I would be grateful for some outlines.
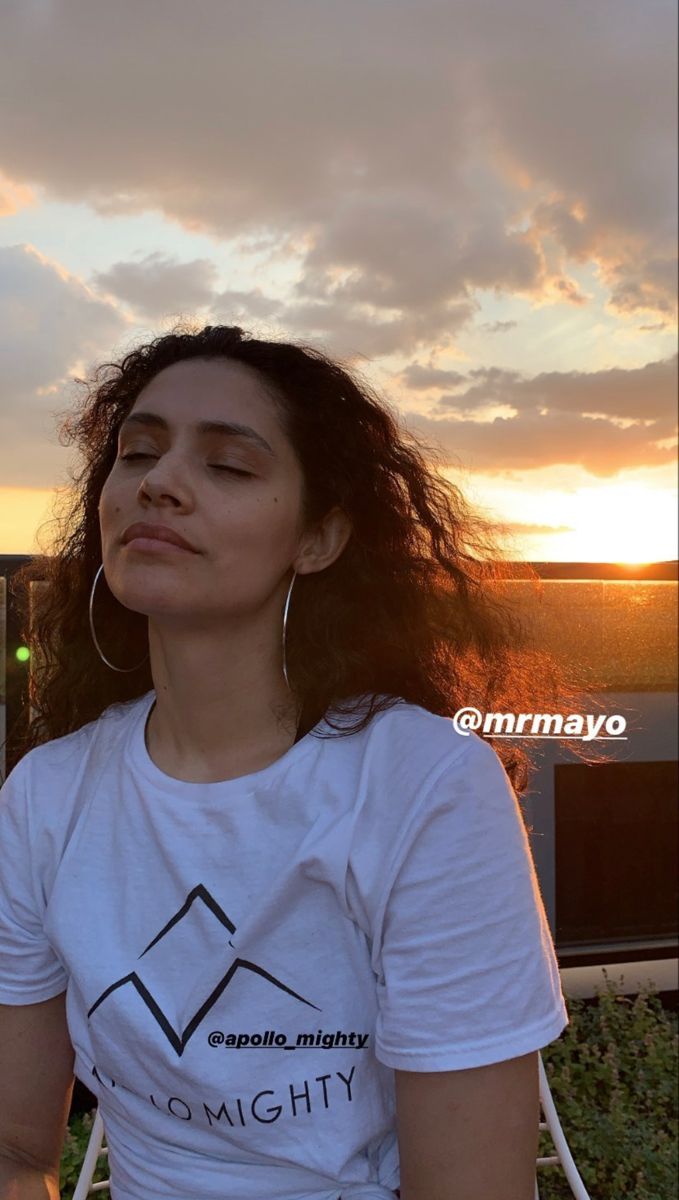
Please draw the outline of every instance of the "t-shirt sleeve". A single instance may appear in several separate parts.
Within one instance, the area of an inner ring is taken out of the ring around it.
[[[468,746],[451,760],[430,786],[402,838],[390,875],[382,916],[375,1054],[384,1065],[403,1070],[438,1071],[482,1066],[538,1050],[556,1038],[569,1023],[553,944],[519,802],[499,757],[491,745],[473,734]]]
[[[49,999],[65,990],[68,982],[68,975],[45,935],[43,927],[46,902],[31,820],[28,798],[28,777],[27,762],[30,752],[10,772],[0,790],[0,1003],[11,1005],[29,1004]]]

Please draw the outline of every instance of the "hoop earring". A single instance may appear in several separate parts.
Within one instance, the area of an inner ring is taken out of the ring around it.
[[[284,609],[283,624],[283,671],[286,683],[291,691],[290,686],[287,669],[286,650],[286,632],[289,604],[293,585],[297,576],[297,572],[293,570],[293,576],[288,591]]]
[[[93,606],[95,589],[100,575],[103,569],[103,561],[95,576],[90,595],[89,606],[89,619],[92,636],[95,646],[103,662],[112,669],[122,673],[127,673],[139,669],[148,658],[148,653],[143,660],[132,668],[118,668],[108,660],[101,649],[96,636],[93,619]],[[292,589],[297,575],[295,570],[287,594],[284,610],[282,648],[283,646],[283,671],[286,683],[290,687],[287,669],[286,644],[287,620]]]
[[[136,670],[149,658],[148,653],[142,661],[132,668],[118,668],[107,659],[103,653],[97,639],[94,627],[93,616],[93,606],[95,589],[100,575],[103,569],[103,561],[95,576],[90,595],[89,606],[89,622],[93,640],[96,648],[103,662],[112,669],[119,672],[126,673]]]

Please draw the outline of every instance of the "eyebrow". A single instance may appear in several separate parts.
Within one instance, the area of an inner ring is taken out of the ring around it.
[[[198,434],[216,434],[233,437],[245,437],[253,442],[270,455],[275,456],[272,448],[266,440],[251,427],[235,422],[228,422],[213,420],[205,420],[194,423],[193,428]],[[129,414],[121,424],[119,432],[123,432],[128,427],[132,425],[140,425],[151,426],[165,430],[169,430],[169,423],[161,415],[150,412],[137,411]]]

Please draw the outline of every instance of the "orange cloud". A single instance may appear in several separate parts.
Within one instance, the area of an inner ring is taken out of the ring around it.
[[[33,189],[25,183],[18,182],[9,178],[0,171],[0,217],[12,215],[21,209],[36,206],[38,202]]]

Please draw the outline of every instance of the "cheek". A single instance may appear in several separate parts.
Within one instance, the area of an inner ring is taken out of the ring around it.
[[[256,497],[238,513],[234,512],[235,527],[239,529],[254,552],[255,547],[260,554],[263,548],[268,550],[274,558],[284,555],[296,539],[296,527],[298,515],[293,501],[280,491],[269,494],[262,494]]]
[[[101,490],[98,505],[98,512],[101,537],[109,539],[116,536],[121,530],[121,524],[127,524],[132,519],[129,515],[132,506],[130,498],[125,487],[121,487],[121,481],[109,476]]]
[[[121,498],[114,482],[109,478],[105,483],[100,494],[99,507],[100,518],[104,521],[108,520],[120,513],[122,509]]]
[[[297,537],[299,517],[298,505],[294,499],[278,492],[272,495],[265,507],[266,511],[266,521],[271,532],[270,536],[278,542],[290,542]]]

